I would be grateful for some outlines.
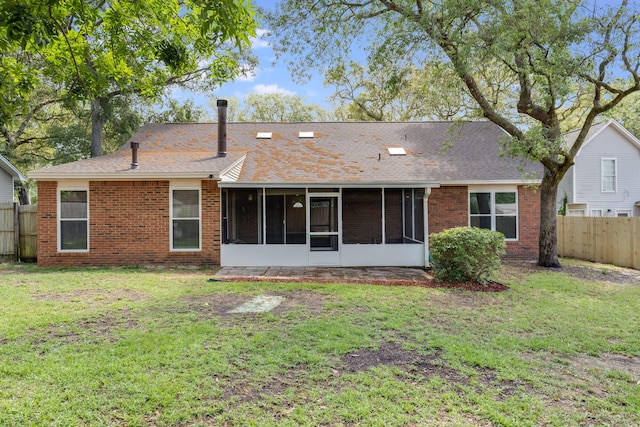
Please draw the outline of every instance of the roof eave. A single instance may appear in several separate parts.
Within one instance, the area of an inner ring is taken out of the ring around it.
[[[221,181],[218,187],[225,188],[323,188],[348,187],[352,188],[356,187],[361,188],[378,188],[382,187],[389,188],[436,188],[440,187],[440,183],[435,181],[405,181],[385,182],[335,181],[317,183],[319,182],[243,182]]]
[[[533,179],[521,180],[507,179],[505,180],[444,180],[439,183],[444,186],[461,185],[540,185],[543,179]]]
[[[207,179],[220,180],[219,173],[196,172],[168,173],[161,174],[155,173],[131,171],[132,172],[108,173],[99,174],[93,173],[28,173],[29,178],[39,181],[53,181],[71,179],[79,179],[97,181],[129,181],[152,180],[185,179]]]
[[[21,181],[27,181],[27,177],[23,174],[12,164],[7,160],[4,156],[0,155],[0,161],[2,164],[2,169],[3,169],[8,173],[15,179],[17,179]]]

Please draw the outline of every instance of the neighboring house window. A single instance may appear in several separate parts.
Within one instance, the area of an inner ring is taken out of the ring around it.
[[[200,204],[200,189],[171,189],[171,208],[171,250],[200,250],[200,217],[201,213]]]
[[[84,190],[59,190],[59,251],[88,251],[88,191]]]
[[[631,217],[631,210],[617,210],[616,213],[618,217]]]
[[[470,226],[498,231],[503,233],[506,239],[517,239],[517,196],[515,191],[511,192],[504,192],[493,191],[489,192],[473,192],[469,193],[469,200]]]
[[[594,209],[592,210],[591,211],[591,216],[594,217],[602,217],[603,215],[602,209]]]
[[[612,159],[602,158],[602,192],[616,192],[616,159]]]

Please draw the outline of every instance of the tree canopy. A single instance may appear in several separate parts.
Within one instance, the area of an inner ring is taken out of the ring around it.
[[[254,93],[246,96],[240,101],[235,98],[229,100],[230,104],[228,119],[231,121],[246,122],[304,122],[325,121],[332,118],[332,114],[319,105],[306,103],[306,101],[303,97],[296,95],[288,95],[279,93],[259,94]]]
[[[558,184],[569,168],[595,119],[618,104],[629,95],[640,90],[640,31],[638,5],[622,0],[616,5],[599,6],[595,0],[379,0],[283,0],[268,19],[276,50],[293,58],[293,72],[302,78],[310,67],[325,68],[325,64],[337,63],[355,47],[365,49],[369,63],[382,65],[409,59],[417,68],[435,60],[449,65],[484,117],[502,127],[511,138],[504,145],[510,154],[541,162],[544,168],[540,192],[541,207],[540,216],[539,265],[558,267],[556,227],[556,197]],[[562,144],[563,122],[578,117],[579,135],[572,148]],[[498,83],[513,82],[508,87],[500,88],[493,79],[496,71],[505,78]]]
[[[101,155],[105,112],[108,102],[116,97],[133,95],[149,99],[157,99],[167,85],[195,82],[212,85],[231,79],[240,72],[239,60],[242,49],[248,46],[256,28],[256,13],[248,0],[149,0],[137,1],[113,0],[4,0],[0,6],[0,126],[7,141],[16,140],[15,133],[25,129],[35,114],[48,105],[57,104],[70,109],[79,104],[89,106],[92,126],[91,151],[92,156]]]

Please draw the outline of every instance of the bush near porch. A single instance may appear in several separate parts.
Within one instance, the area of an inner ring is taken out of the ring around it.
[[[574,264],[561,271],[541,269],[533,265],[507,263],[493,278],[512,287],[510,292],[480,293],[446,289],[335,284],[210,282],[213,270],[72,269],[58,270],[6,264],[0,268],[0,425],[185,426],[239,425],[562,425],[640,425],[640,345],[637,314],[640,310],[639,272]],[[271,312],[260,314],[231,314],[227,311],[258,295],[282,296],[285,301]]]

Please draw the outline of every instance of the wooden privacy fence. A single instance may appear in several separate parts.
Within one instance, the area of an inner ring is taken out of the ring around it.
[[[558,216],[557,228],[558,236],[558,252],[559,256],[567,257],[633,268],[640,269],[640,217],[594,217]]]
[[[33,205],[20,205],[10,202],[0,202],[0,255],[5,256],[11,256],[16,260],[20,259],[24,260],[37,258],[37,206]]]

